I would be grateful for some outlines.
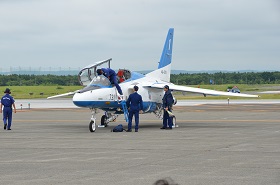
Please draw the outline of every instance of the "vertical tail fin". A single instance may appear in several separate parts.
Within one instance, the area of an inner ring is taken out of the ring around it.
[[[158,69],[159,69],[168,65],[171,64],[172,55],[173,39],[174,32],[174,28],[170,28],[168,32],[164,46],[161,57],[158,67]]]
[[[173,42],[174,28],[170,28],[168,32],[164,46],[160,60],[159,64],[158,65],[158,69],[147,74],[146,76],[151,77],[155,77],[167,82],[171,82],[170,81],[171,65],[172,55]]]

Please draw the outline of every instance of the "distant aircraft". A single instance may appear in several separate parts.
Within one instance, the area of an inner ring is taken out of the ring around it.
[[[76,91],[49,97],[47,98],[53,98],[70,95],[73,95],[73,102],[76,106],[89,108],[92,112],[92,116],[89,125],[89,130],[93,133],[96,129],[96,117],[95,117],[97,109],[101,109],[105,111],[104,115],[101,118],[101,125],[107,126],[109,122],[114,121],[119,114],[124,114],[127,121],[127,109],[125,105],[125,101],[132,92],[133,94],[133,88],[136,84],[139,88],[138,93],[143,97],[144,113],[155,113],[156,117],[162,118],[162,99],[164,95],[163,86],[168,85],[172,91],[199,93],[203,95],[220,95],[227,96],[250,97],[258,97],[257,95],[253,95],[240,93],[235,93],[218,91],[184,86],[176,85],[170,82],[170,77],[172,53],[174,29],[170,28],[167,35],[160,61],[157,69],[145,75],[125,69],[120,69],[117,73],[119,80],[119,84],[123,92],[123,98],[121,101],[119,98],[116,87],[112,85],[106,77],[102,75],[97,75],[96,71],[98,66],[105,64],[110,68],[111,59],[97,62],[84,68],[79,72],[78,77],[81,85],[85,86],[84,88]]]

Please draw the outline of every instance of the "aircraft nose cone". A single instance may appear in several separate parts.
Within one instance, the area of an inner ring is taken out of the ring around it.
[[[73,102],[76,106],[80,107],[84,107],[84,98],[83,93],[75,93],[72,100],[73,100]]]
[[[73,102],[78,100],[79,99],[77,95],[79,93],[75,93],[73,96],[72,101],[73,99]]]

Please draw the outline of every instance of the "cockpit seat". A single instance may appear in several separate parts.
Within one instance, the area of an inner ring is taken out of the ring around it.
[[[123,83],[121,82],[125,81],[124,75],[124,71],[123,70],[119,70],[117,74],[118,79],[119,83]]]

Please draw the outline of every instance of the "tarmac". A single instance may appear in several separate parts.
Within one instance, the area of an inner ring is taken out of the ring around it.
[[[0,139],[1,143],[0,154],[0,184],[33,185],[56,185],[60,184],[75,185],[91,184],[98,185],[112,184],[117,185],[151,185],[158,179],[170,177],[177,183],[181,185],[222,185],[226,184],[235,185],[245,184],[250,185],[280,185],[280,123],[279,118],[280,104],[203,104],[195,106],[174,106],[174,112],[178,127],[171,130],[160,130],[162,122],[152,114],[140,114],[140,127],[138,133],[133,132],[129,133],[125,132],[117,133],[111,132],[112,128],[118,124],[127,125],[122,114],[115,122],[104,128],[99,128],[93,133],[89,132],[88,126],[91,115],[89,109],[71,108],[34,108],[18,110],[13,116],[12,131],[0,130]],[[97,116],[98,123],[103,112],[101,111]]]

